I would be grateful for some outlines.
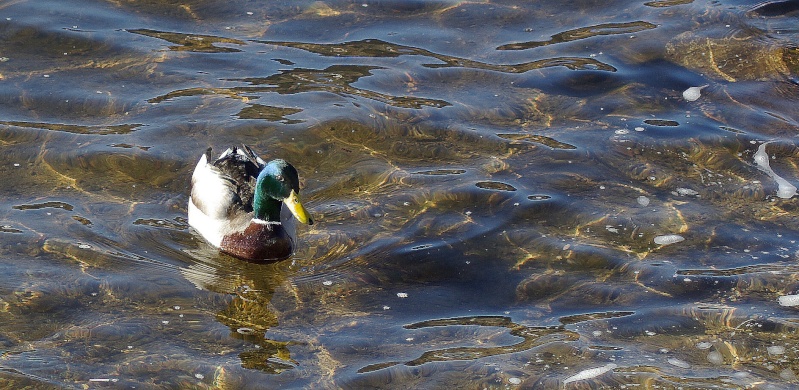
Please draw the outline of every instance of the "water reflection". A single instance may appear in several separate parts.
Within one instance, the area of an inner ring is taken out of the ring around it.
[[[169,42],[177,44],[177,46],[172,46],[168,49],[178,51],[188,51],[206,53],[231,53],[240,52],[241,50],[234,47],[222,46],[216,46],[220,44],[246,45],[246,42],[240,40],[206,35],[194,35],[170,32],[164,32],[144,29],[127,30],[132,33],[165,40]]]
[[[489,70],[510,73],[523,73],[531,70],[557,66],[563,66],[573,70],[587,69],[609,71],[616,71],[613,67],[591,58],[577,58],[559,57],[524,63],[509,65],[501,65],[484,63],[462,58],[438,54],[423,49],[393,44],[379,40],[366,40],[337,44],[329,44],[325,45],[293,42],[259,41],[261,43],[296,48],[327,56],[340,57],[373,57],[390,58],[407,55],[435,58],[445,64],[435,63],[423,64],[423,66],[431,68],[440,68],[453,67]]]
[[[543,46],[579,40],[603,35],[626,34],[630,34],[651,29],[658,27],[652,23],[641,21],[636,22],[618,23],[609,23],[575,29],[559,33],[552,36],[550,40],[546,41],[535,41],[502,45],[497,48],[499,50],[521,50],[530,49]]]
[[[251,347],[239,354],[243,368],[255,369],[274,374],[296,367],[297,362],[291,359],[291,354],[288,348],[291,342],[270,340],[266,335],[267,330],[279,324],[277,318],[270,308],[272,297],[276,289],[286,281],[287,275],[286,265],[279,262],[268,264],[255,264],[217,253],[212,247],[192,253],[194,258],[202,260],[180,269],[181,274],[199,288],[219,293],[232,295],[233,299],[228,303],[226,308],[216,313],[216,320],[230,328],[232,336],[250,343]]]
[[[243,100],[249,100],[248,94],[275,92],[281,94],[292,94],[315,91],[335,93],[344,96],[361,96],[398,107],[411,108],[420,108],[425,106],[442,107],[451,105],[444,101],[419,98],[392,96],[354,87],[351,85],[361,78],[371,75],[373,70],[382,68],[369,66],[332,66],[322,70],[306,69],[299,69],[285,70],[278,74],[262,78],[232,79],[228,81],[244,82],[252,86],[244,86],[227,89],[217,89],[195,88],[184,90],[173,91],[168,94],[149,99],[149,103],[157,103],[175,98],[211,94],[220,94]],[[254,117],[251,113],[257,110],[257,106],[250,106],[238,114],[250,119],[258,119],[258,115]],[[300,110],[294,110],[286,114],[298,113]],[[282,109],[285,112],[292,109]]]
[[[411,367],[433,362],[444,361],[473,360],[496,355],[513,353],[528,350],[544,344],[574,340],[579,338],[578,334],[557,328],[530,328],[513,323],[509,317],[467,317],[438,320],[433,320],[407,325],[405,329],[421,329],[433,327],[472,326],[503,327],[510,330],[510,335],[522,338],[521,342],[507,346],[483,347],[459,347],[428,351],[418,358],[404,363],[404,365]],[[361,368],[357,373],[365,373],[389,367],[398,363],[381,363]],[[468,340],[473,338],[470,331],[464,331],[462,335],[458,330],[454,330],[446,335],[455,339]]]

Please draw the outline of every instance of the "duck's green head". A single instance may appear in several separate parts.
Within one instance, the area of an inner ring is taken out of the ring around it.
[[[257,179],[253,202],[254,218],[270,221],[280,221],[280,202],[286,205],[296,219],[302,223],[313,224],[312,219],[299,200],[299,180],[297,170],[291,165],[280,158],[267,163],[261,171]]]

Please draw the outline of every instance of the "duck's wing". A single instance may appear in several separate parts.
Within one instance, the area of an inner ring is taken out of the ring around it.
[[[257,156],[250,147],[243,145],[242,148],[233,147],[226,150],[213,164],[221,173],[227,179],[235,186],[235,192],[242,209],[247,212],[251,213],[255,187],[258,175],[263,168],[265,164],[261,158]]]
[[[199,161],[192,177],[192,201],[198,209],[211,218],[222,219],[232,219],[238,214],[251,212],[255,185],[258,174],[265,164],[248,146],[242,148],[230,147],[216,159],[211,158],[212,149],[208,148],[206,152]]]

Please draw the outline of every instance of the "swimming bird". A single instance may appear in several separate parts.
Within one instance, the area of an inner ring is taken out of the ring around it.
[[[212,159],[211,147],[203,154],[193,172],[191,193],[188,208],[188,223],[195,229],[212,245],[233,256],[248,260],[275,260],[289,257],[293,252],[293,240],[284,227],[280,218],[281,206],[285,205],[297,221],[311,225],[314,221],[299,200],[299,180],[297,171],[292,165],[281,159],[276,159],[267,163],[253,152],[249,146],[229,148],[216,159]]]

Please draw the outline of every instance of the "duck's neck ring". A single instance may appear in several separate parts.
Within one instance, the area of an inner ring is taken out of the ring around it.
[[[255,218],[253,218],[252,221],[254,223],[264,225],[281,225],[283,224],[279,221],[272,221]]]

